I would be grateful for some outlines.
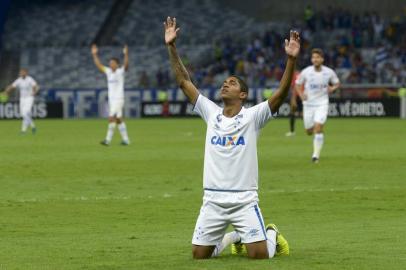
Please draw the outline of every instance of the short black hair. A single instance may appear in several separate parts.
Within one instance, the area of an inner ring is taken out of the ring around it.
[[[233,77],[237,79],[240,85],[240,89],[242,92],[246,92],[248,94],[249,89],[247,84],[243,79],[236,75],[232,75],[229,77]]]
[[[311,51],[312,56],[313,54],[317,54],[321,56],[323,59],[324,57],[324,53],[322,49],[318,48],[313,48]]]
[[[116,62],[118,64],[120,64],[120,60],[118,58],[114,57],[110,58],[110,60],[112,60]]]

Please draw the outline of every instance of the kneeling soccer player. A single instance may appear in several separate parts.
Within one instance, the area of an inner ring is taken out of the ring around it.
[[[192,251],[194,259],[203,259],[218,256],[229,244],[237,244],[234,250],[241,251],[244,243],[248,257],[258,259],[270,258],[275,255],[289,255],[288,243],[278,231],[274,224],[270,224],[265,227],[260,209],[258,205],[258,176],[257,139],[260,130],[276,113],[289,91],[296,60],[300,49],[300,38],[297,32],[291,31],[289,40],[285,40],[285,50],[288,57],[286,68],[278,91],[268,100],[250,108],[245,108],[243,104],[248,95],[248,88],[243,80],[235,76],[228,77],[224,82],[221,88],[221,96],[225,108],[220,107],[207,98],[200,94],[192,82],[176,50],[175,42],[179,28],[176,28],[176,19],[168,17],[165,23],[165,40],[169,54],[171,65],[176,77],[177,82],[190,102],[194,104],[194,110],[204,119],[207,124],[204,165],[204,191],[203,204],[196,224],[192,242]],[[235,231],[225,234],[226,229],[230,224],[234,227]]]

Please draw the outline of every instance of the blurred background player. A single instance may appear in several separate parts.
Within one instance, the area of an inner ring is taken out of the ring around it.
[[[192,251],[194,259],[204,259],[217,256],[230,244],[244,243],[249,258],[262,259],[271,258],[275,255],[289,255],[288,243],[278,231],[274,224],[269,224],[265,227],[260,209],[258,205],[258,176],[257,139],[260,131],[278,110],[289,91],[300,46],[300,38],[297,32],[291,31],[289,41],[285,39],[285,52],[288,57],[285,70],[278,89],[268,100],[247,109],[243,105],[248,96],[248,87],[244,81],[235,75],[227,77],[224,81],[221,88],[221,98],[224,104],[223,108],[201,95],[191,79],[177,52],[175,43],[177,36],[176,19],[168,17],[165,23],[165,39],[172,68],[179,86],[194,106],[194,111],[202,117],[207,124],[204,164],[204,191],[203,204],[196,224],[192,242]],[[230,224],[234,227],[235,231],[225,234],[226,229]]]
[[[98,56],[98,49],[95,44],[91,46],[91,51],[95,65],[102,73],[106,74],[108,87],[109,118],[109,123],[106,138],[100,143],[106,146],[110,145],[117,124],[122,138],[121,145],[129,145],[130,141],[127,132],[126,124],[123,120],[124,94],[124,89],[125,73],[127,72],[129,63],[128,46],[124,46],[123,52],[124,54],[124,63],[121,67],[118,58],[111,58],[109,62],[109,67],[103,65]]]
[[[317,163],[319,162],[320,154],[324,141],[324,135],[323,128],[328,116],[329,94],[333,93],[340,85],[339,80],[335,72],[330,68],[323,65],[324,59],[323,51],[315,47],[311,52],[311,61],[313,65],[305,68],[300,74],[296,82],[296,91],[303,102],[303,112],[304,126],[308,135],[314,135],[313,144],[312,162]],[[304,85],[304,92],[301,91]]]
[[[290,104],[289,125],[290,130],[286,134],[287,138],[295,135],[295,124],[296,116],[298,116],[302,111],[302,102],[300,98],[296,92],[296,85],[295,83],[300,73],[300,71],[296,70],[293,76],[290,93],[290,101],[289,99]]]
[[[31,127],[32,134],[36,134],[36,127],[32,118],[32,109],[34,102],[34,96],[39,92],[39,87],[36,81],[32,77],[28,75],[28,70],[24,68],[20,69],[19,77],[10,85],[6,88],[5,93],[8,96],[14,89],[18,89],[19,93],[20,116],[22,117],[22,122],[21,133],[24,134],[26,133],[28,127]]]

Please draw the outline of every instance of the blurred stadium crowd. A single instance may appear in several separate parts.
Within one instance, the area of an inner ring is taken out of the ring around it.
[[[315,12],[309,6],[304,12],[303,20],[293,22],[294,28],[299,29],[302,35],[304,53],[300,60],[299,68],[309,64],[310,54],[311,49],[315,47],[323,48],[325,55],[325,64],[335,69],[343,83],[362,83],[401,84],[406,82],[406,34],[406,15],[388,19],[383,18],[375,13],[369,13],[356,15],[347,10],[329,8],[328,10]],[[240,42],[231,36],[221,39],[214,43],[211,61],[204,66],[190,67],[196,79],[200,85],[207,86],[213,85],[217,77],[225,77],[230,73],[246,77],[250,85],[266,86],[275,81],[279,81],[283,73],[285,57],[283,46],[284,33],[270,29],[253,37],[246,43]],[[289,25],[284,25],[287,30]]]
[[[228,74],[234,73],[246,78],[250,86],[267,86],[279,81],[284,68],[283,40],[292,27],[301,31],[304,50],[298,68],[309,64],[310,50],[314,47],[321,47],[325,53],[325,64],[335,69],[343,83],[351,83],[406,84],[406,12],[400,10],[398,16],[387,18],[374,13],[357,14],[348,10],[333,8],[315,11],[309,5],[303,12],[302,18],[288,22],[262,22],[232,9],[225,9],[215,0],[166,1],[160,0],[154,1],[74,0],[51,1],[47,0],[37,1],[19,0],[12,3],[3,35],[3,50],[18,53],[19,66],[28,68],[41,84],[46,87],[59,87],[84,88],[105,87],[104,77],[93,66],[89,48],[105,25],[111,18],[111,12],[119,2],[124,3],[128,1],[129,5],[121,14],[119,10],[115,17],[120,19],[117,27],[110,35],[110,42],[102,44],[101,55],[106,63],[109,56],[120,56],[123,43],[130,46],[130,69],[126,81],[126,87],[131,88],[172,87],[175,83],[170,77],[168,58],[162,39],[162,21],[167,15],[176,16],[182,29],[179,44],[181,52],[194,80],[200,87],[218,86]]]

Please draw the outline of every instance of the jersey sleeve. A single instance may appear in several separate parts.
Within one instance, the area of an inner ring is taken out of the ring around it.
[[[198,99],[197,99],[193,109],[194,113],[195,111],[207,124],[207,122],[211,115],[217,112],[220,107],[212,101],[200,94],[199,93]]]
[[[335,84],[339,83],[340,82],[338,77],[336,73],[332,70],[331,69],[330,83]]]
[[[256,128],[259,129],[263,128],[266,124],[266,123],[277,115],[277,112],[273,113],[271,111],[268,101],[264,101],[248,109],[252,111],[253,116],[253,120],[255,121]]]
[[[103,66],[103,72],[106,74],[110,72],[111,70],[109,67],[105,66]]]
[[[305,81],[305,71],[303,70],[296,78],[295,84],[298,85],[303,85]]]

